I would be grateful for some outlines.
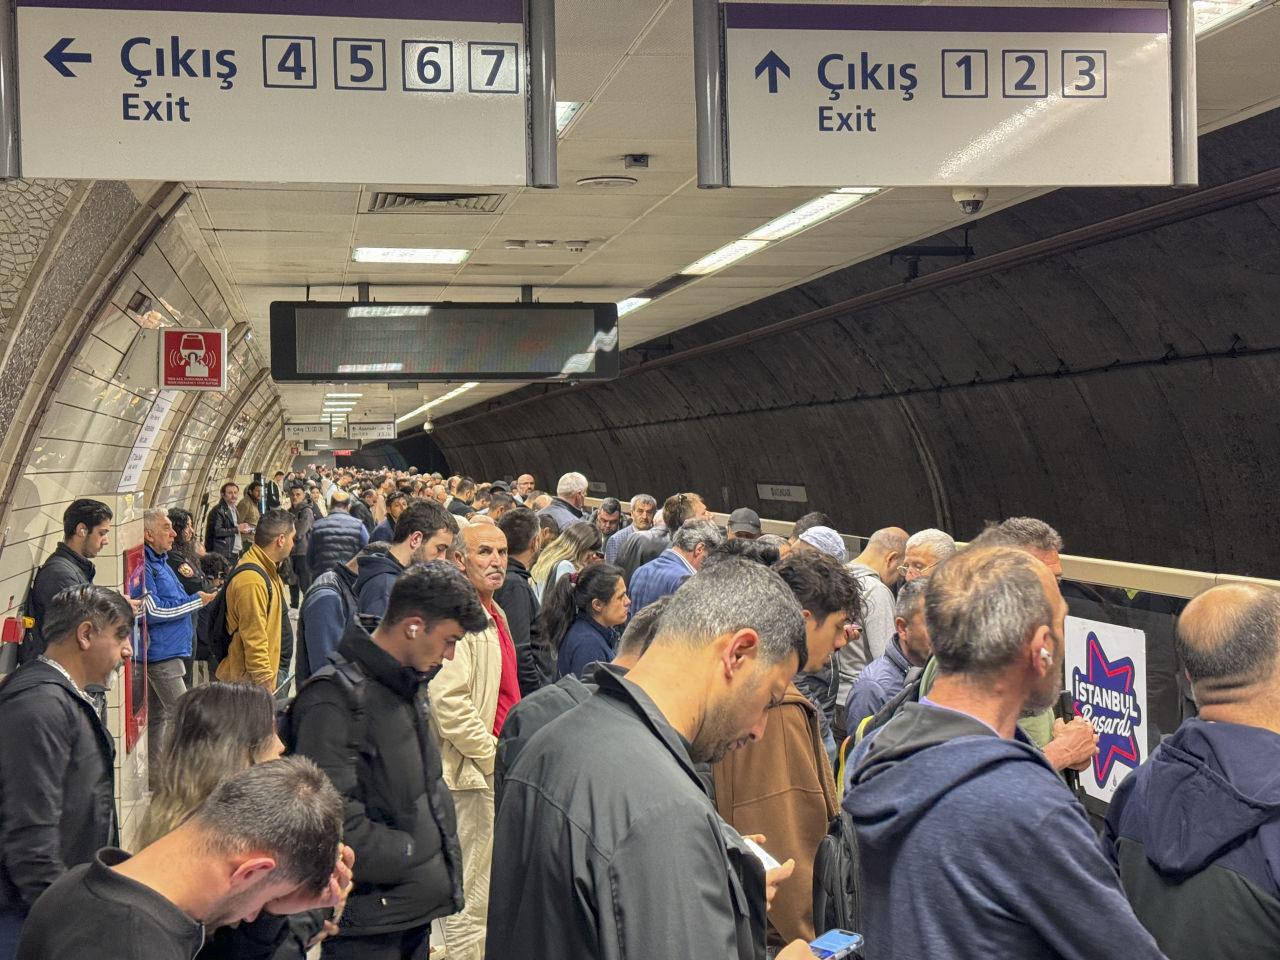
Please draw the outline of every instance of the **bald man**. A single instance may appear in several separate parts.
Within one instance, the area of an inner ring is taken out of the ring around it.
[[[1257,585],[1216,586],[1190,602],[1178,622],[1176,642],[1200,716],[1186,720],[1117,791],[1106,817],[1106,844],[1135,912],[1171,960],[1248,960],[1276,956],[1280,937],[1280,726],[1280,593]]]
[[[839,686],[837,694],[837,720],[833,731],[840,740],[845,734],[844,706],[863,668],[871,661],[883,656],[896,636],[894,587],[898,581],[908,538],[907,530],[896,527],[879,529],[870,537],[864,550],[847,565],[858,581],[860,596],[861,633],[837,652],[834,662],[839,674]]]

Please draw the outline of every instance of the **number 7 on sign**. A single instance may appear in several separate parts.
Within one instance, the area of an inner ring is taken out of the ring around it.
[[[469,64],[469,91],[475,93],[515,94],[519,92],[519,46],[513,43],[486,43],[472,42],[468,44]]]

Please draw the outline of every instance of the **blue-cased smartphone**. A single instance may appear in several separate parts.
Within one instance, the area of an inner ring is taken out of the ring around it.
[[[859,934],[839,929],[834,929],[826,932],[816,939],[811,941],[809,945],[814,956],[823,960],[840,960],[854,956],[856,952],[860,950],[863,944],[863,937]]]

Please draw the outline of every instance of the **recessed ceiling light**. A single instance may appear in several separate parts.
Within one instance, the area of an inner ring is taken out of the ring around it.
[[[363,396],[363,393],[325,393],[326,398],[359,398]]]
[[[651,298],[645,297],[631,297],[617,303],[618,313],[618,317],[620,318],[651,302]]]
[[[767,246],[767,241],[757,240],[739,239],[722,247],[691,264],[680,272],[687,275],[702,276],[713,273]]]
[[[347,364],[338,364],[337,373],[359,374],[374,373],[397,373],[403,371],[403,362],[383,362],[381,363]]]
[[[881,187],[841,187],[836,190],[835,193],[846,194],[853,194],[870,195],[880,192]]]
[[[603,175],[591,177],[582,178],[576,181],[577,186],[605,189],[630,187],[638,183],[637,179],[632,177],[615,175]]]
[[[396,418],[397,425],[423,413],[427,413],[434,408],[445,403],[478,386],[479,382],[467,382],[443,395],[425,403],[406,414]]]
[[[451,264],[460,264],[468,258],[471,251],[464,249],[434,248],[374,247],[355,247],[352,256],[354,262],[377,263]]]

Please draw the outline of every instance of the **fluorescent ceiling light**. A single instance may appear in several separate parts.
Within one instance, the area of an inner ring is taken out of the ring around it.
[[[572,102],[556,101],[556,115],[557,135],[561,134],[581,109],[583,106],[583,102]]]
[[[425,403],[406,414],[396,418],[396,423],[399,424],[431,410],[437,406],[441,405],[479,386],[479,382],[467,382],[443,395]]]
[[[431,248],[373,247],[355,247],[352,256],[354,262],[377,263],[451,264],[460,264],[468,258],[471,251],[464,249]]]
[[[761,249],[767,245],[767,241],[760,240],[738,239],[716,250],[691,264],[680,272],[686,275],[703,276],[716,272]]]
[[[1257,7],[1264,5],[1256,0],[1197,0],[1194,4],[1196,33],[1200,33],[1220,25]]]
[[[877,193],[882,189],[879,187],[840,187],[835,192],[841,194],[847,194],[870,195]]]
[[[751,240],[774,241],[781,240],[831,217],[864,200],[867,195],[857,194],[831,193],[812,200],[790,211],[747,234],[746,239]]]
[[[325,393],[326,398],[359,398],[363,396],[363,393]]]
[[[403,371],[403,362],[386,362],[384,363],[350,364],[339,364],[337,373],[359,374],[374,373],[397,373]]]
[[[620,318],[651,302],[651,298],[645,297],[631,297],[617,303],[618,317]]]

